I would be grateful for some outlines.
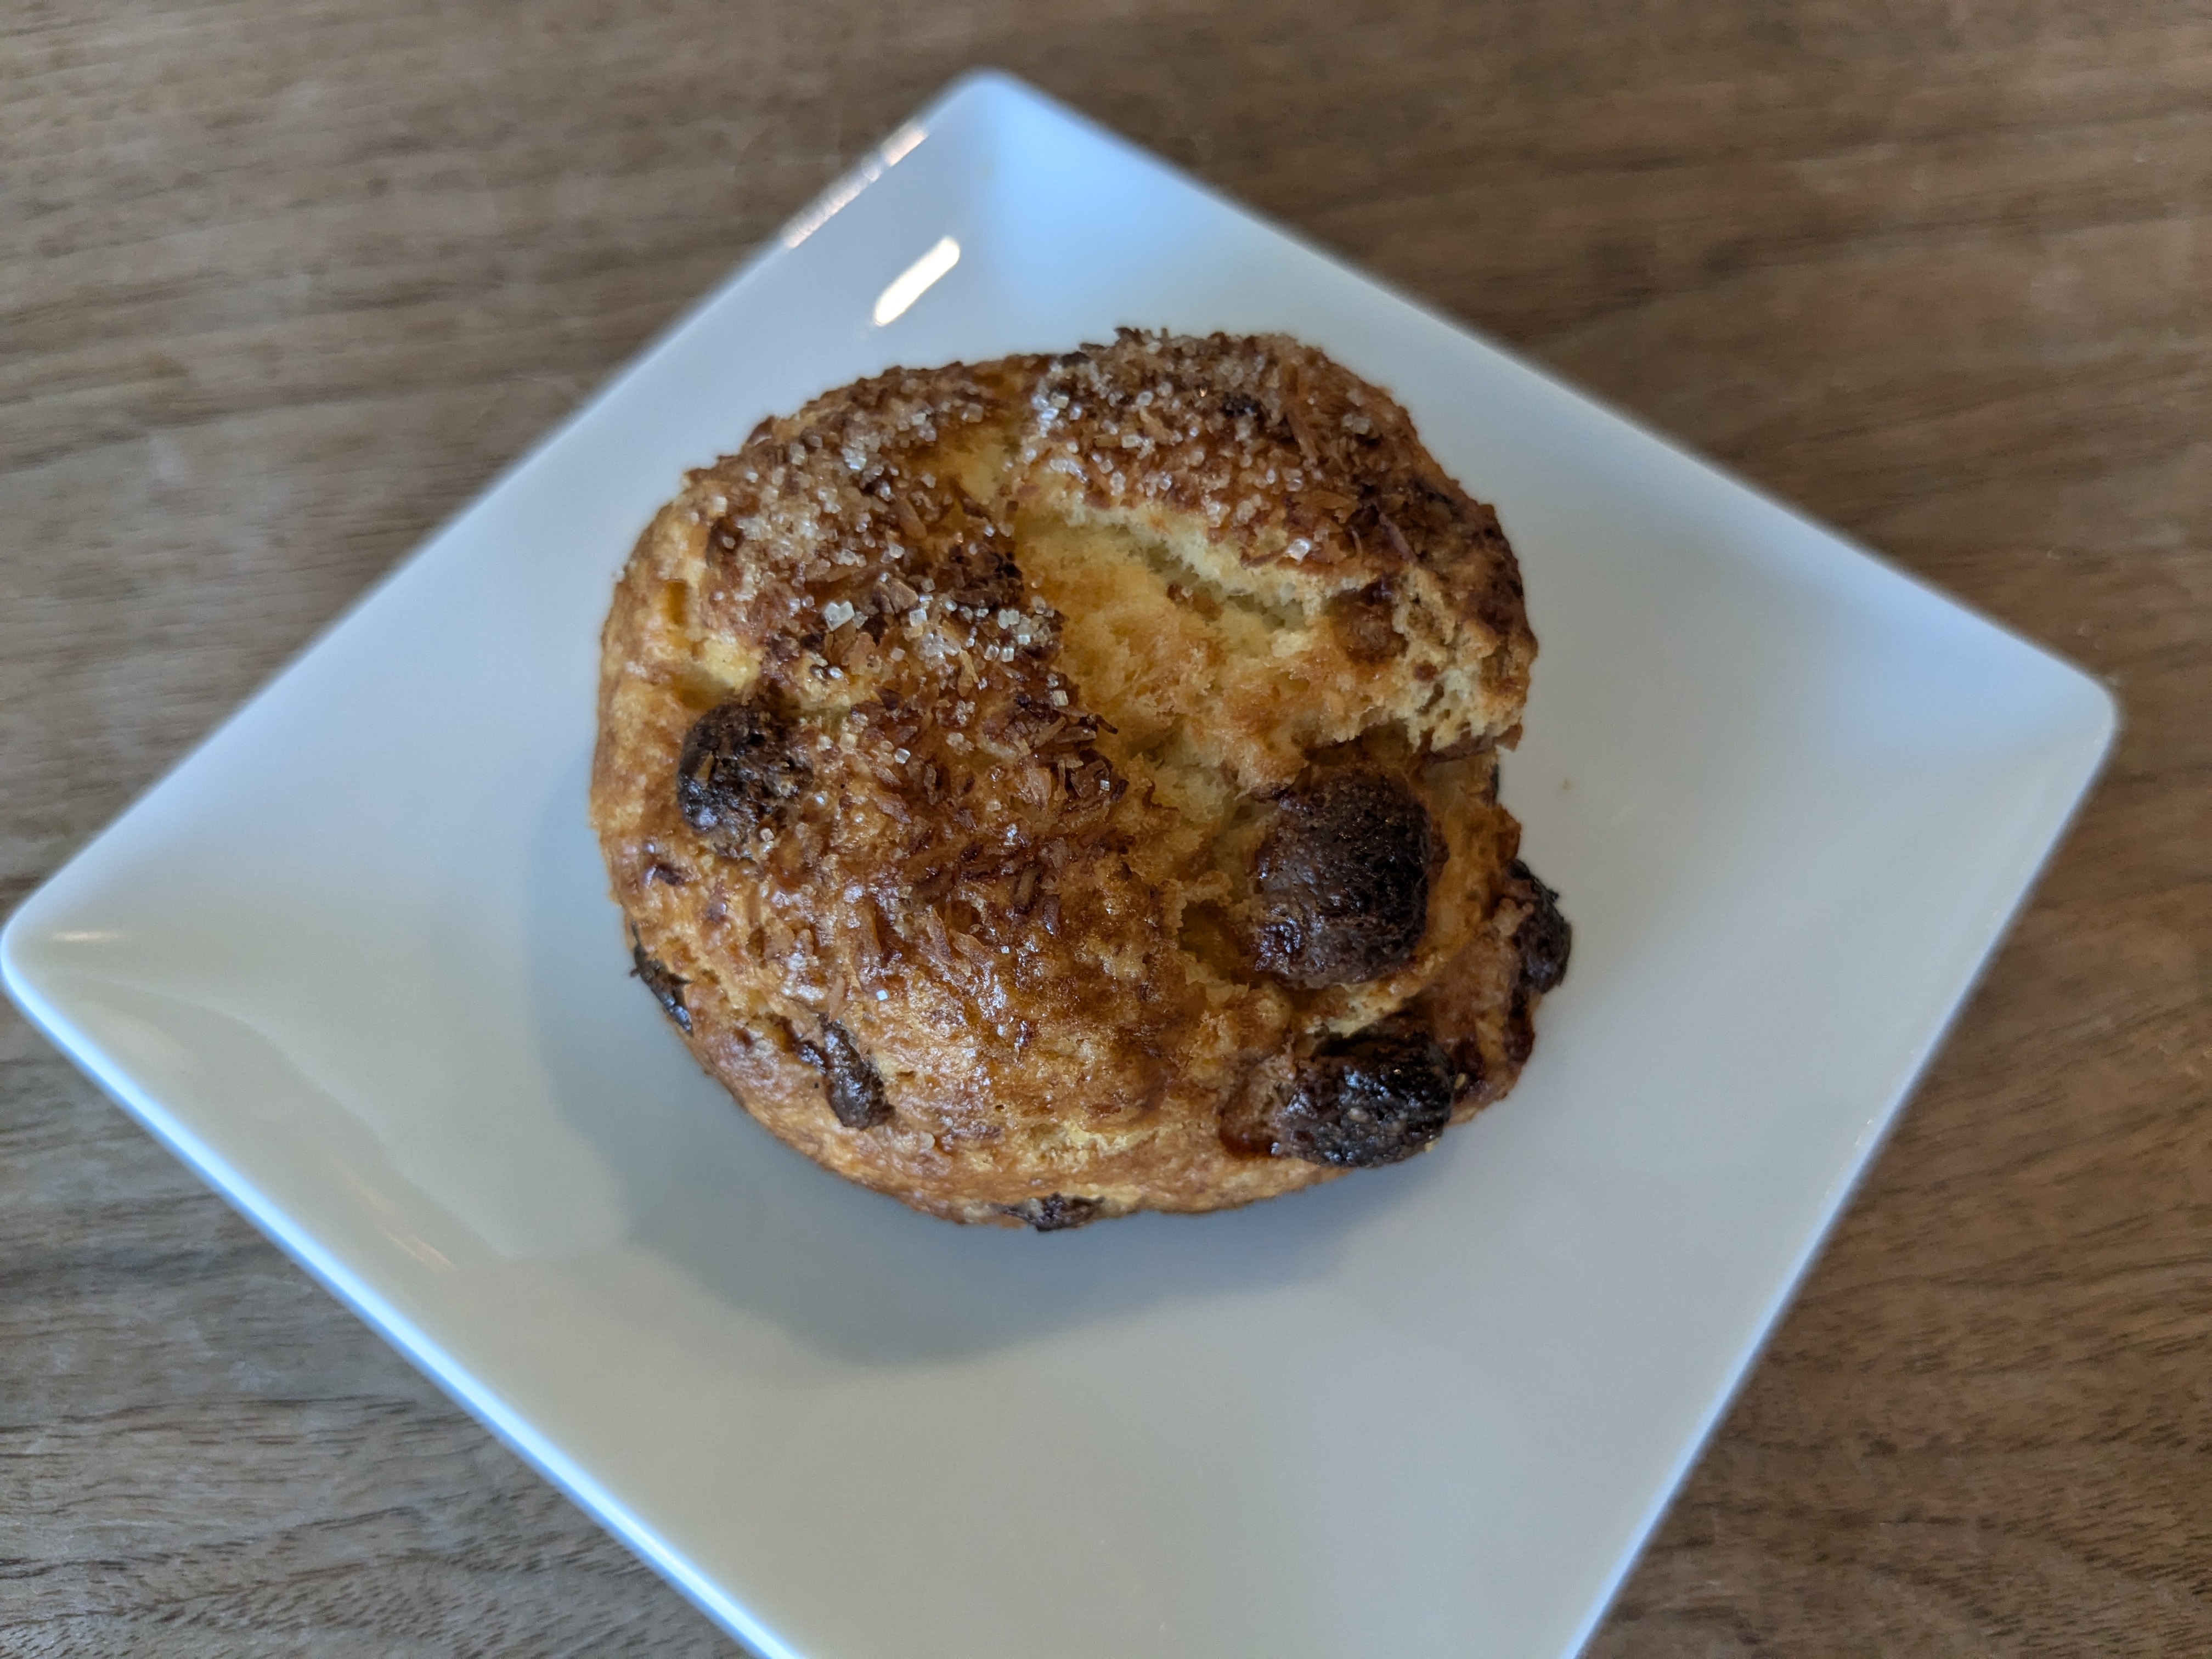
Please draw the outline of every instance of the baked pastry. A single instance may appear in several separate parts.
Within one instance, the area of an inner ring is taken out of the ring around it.
[[[758,426],[738,453],[695,473],[641,538],[619,583],[604,641],[592,811],[642,979],[705,1066],[773,1133],[830,1170],[939,1217],[1054,1230],[1139,1210],[1201,1211],[1242,1204],[1410,1155],[1510,1087],[1531,1048],[1533,1009],[1565,969],[1570,934],[1551,891],[1517,861],[1518,825],[1496,802],[1497,750],[1516,741],[1534,652],[1516,562],[1494,515],[1443,473],[1391,397],[1291,338],[1170,337],[1125,330],[1111,345],[874,377]]]

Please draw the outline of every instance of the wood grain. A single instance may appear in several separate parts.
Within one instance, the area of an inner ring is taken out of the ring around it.
[[[515,453],[937,85],[975,61],[1000,63],[1696,445],[2111,680],[2128,720],[2112,769],[1592,1649],[1598,1655],[2212,1653],[2212,16],[2185,5],[1728,0],[1237,6],[1214,0],[441,4],[82,3],[0,9],[0,899],[9,907]],[[0,1650],[28,1654],[708,1654],[727,1642],[280,1258],[7,1013],[0,1018]]]

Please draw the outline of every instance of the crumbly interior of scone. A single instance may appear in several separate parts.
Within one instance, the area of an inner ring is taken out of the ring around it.
[[[939,1215],[1054,1227],[1138,1209],[1206,1209],[1250,1201],[1407,1152],[1509,1086],[1528,1048],[1530,1009],[1565,963],[1565,923],[1516,858],[1518,828],[1495,802],[1496,750],[1516,738],[1533,649],[1511,556],[1492,514],[1441,471],[1390,398],[1293,341],[1123,337],[1067,356],[893,374],[828,395],[694,477],[641,539],[620,585],[605,641],[592,811],[645,978],[706,1063],[773,1132],[832,1169]],[[1392,1090],[1421,1096],[1420,1122],[1399,1111]]]

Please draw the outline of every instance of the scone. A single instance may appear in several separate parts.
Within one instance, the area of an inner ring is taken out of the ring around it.
[[[1126,331],[1109,346],[874,377],[759,426],[737,453],[694,474],[636,544],[605,629],[592,809],[641,977],[706,1067],[774,1134],[832,1170],[941,1218],[1052,1230],[1139,1210],[1202,1211],[1247,1203],[1414,1153],[1510,1087],[1531,1049],[1534,1006],[1565,970],[1570,933],[1552,893],[1517,860],[1518,825],[1496,802],[1497,750],[1516,741],[1534,653],[1516,562],[1495,517],[1437,466],[1392,398],[1291,338],[1165,337]]]

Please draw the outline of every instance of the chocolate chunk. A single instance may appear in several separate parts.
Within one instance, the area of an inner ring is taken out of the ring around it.
[[[1365,1167],[1398,1162],[1422,1150],[1440,1134],[1449,1121],[1455,1073],[1449,1056],[1428,1032],[1408,1027],[1382,1027],[1364,1031],[1323,1048],[1301,1069],[1291,1093],[1273,1113],[1276,1154],[1340,1167]]]
[[[1043,1197],[1027,1200],[1015,1204],[997,1206],[1002,1213],[1025,1222],[1038,1232],[1046,1232],[1066,1230],[1082,1226],[1097,1218],[1103,1206],[1101,1200],[1054,1194]]]
[[[682,997],[682,989],[690,981],[673,973],[667,966],[647,952],[633,928],[633,976],[640,979],[679,1028],[688,1033],[691,1028],[691,1018]]]
[[[676,781],[677,801],[684,820],[717,852],[732,858],[749,854],[762,830],[769,828],[805,787],[808,769],[792,746],[789,732],[765,710],[751,703],[735,700],[719,704],[695,722],[683,745]]]
[[[823,1073],[828,1103],[842,1126],[855,1130],[874,1127],[890,1120],[892,1110],[879,1073],[855,1043],[848,1030],[834,1021],[826,1021],[819,1044],[802,1041],[798,1046],[802,1057]]]
[[[1562,981],[1568,969],[1572,941],[1572,927],[1558,907],[1559,894],[1534,875],[1525,864],[1516,859],[1509,866],[1509,874],[1527,884],[1531,890],[1532,908],[1518,927],[1516,936],[1521,956],[1521,977],[1526,988],[1537,993],[1547,993]]]
[[[1407,964],[1417,951],[1426,927],[1431,878],[1439,851],[1426,808],[1410,786],[1399,778],[1364,768],[1329,772],[1282,797],[1276,823],[1260,846],[1254,874],[1259,897],[1250,948],[1259,968],[1302,986],[1316,988],[1372,980]]]

